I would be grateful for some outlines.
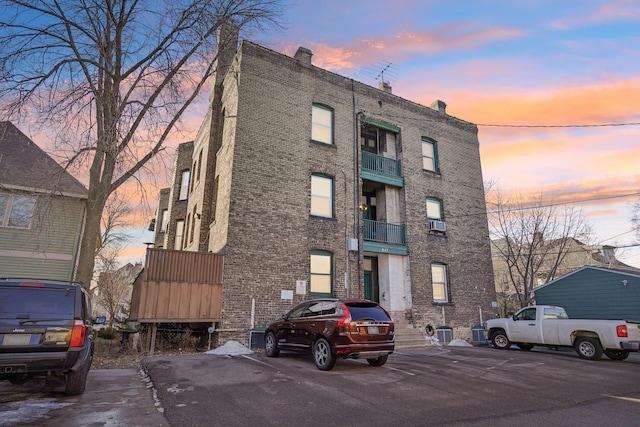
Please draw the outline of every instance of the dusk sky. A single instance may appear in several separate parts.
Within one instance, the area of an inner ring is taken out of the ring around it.
[[[250,40],[292,57],[299,45],[312,50],[314,65],[377,87],[381,71],[396,95],[427,106],[437,99],[447,103],[447,114],[478,124],[484,181],[495,181],[502,191],[530,194],[543,192],[558,202],[574,202],[583,209],[596,234],[594,244],[628,246],[637,242],[631,228],[631,203],[640,199],[640,2],[632,0],[496,1],[452,1],[402,0],[393,2],[372,0],[311,1],[299,0],[286,13],[287,28],[279,33],[250,35]],[[126,255],[142,260],[145,242],[152,241],[152,233],[145,230],[149,219],[131,234],[135,237]],[[640,247],[618,250],[619,260],[640,268]],[[207,106],[197,106],[190,111],[187,123],[195,136]],[[159,178],[158,188],[170,185],[168,174],[164,182]],[[158,190],[149,188],[147,196],[152,197]]]

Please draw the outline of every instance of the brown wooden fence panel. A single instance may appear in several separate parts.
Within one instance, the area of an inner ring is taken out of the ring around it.
[[[134,284],[131,305],[131,318],[143,323],[184,322],[214,322],[220,320],[222,301],[222,285],[224,258],[218,254],[176,251],[160,249],[148,249],[145,269]]]

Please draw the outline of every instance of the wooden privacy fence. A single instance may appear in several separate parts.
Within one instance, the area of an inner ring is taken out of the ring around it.
[[[130,318],[141,323],[169,323],[220,322],[224,257],[219,254],[168,250],[164,249],[147,249],[145,268],[133,284]]]

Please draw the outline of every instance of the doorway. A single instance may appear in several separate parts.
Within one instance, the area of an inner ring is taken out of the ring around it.
[[[377,263],[377,258],[373,257],[366,257],[365,255],[364,260],[364,298],[380,303],[378,280]]]

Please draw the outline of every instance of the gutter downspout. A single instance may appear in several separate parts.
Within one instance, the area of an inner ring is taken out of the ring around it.
[[[358,297],[364,298],[362,285],[363,277],[363,253],[362,224],[362,214],[359,208],[361,195],[360,166],[359,132],[360,124],[360,118],[364,113],[360,111],[356,111],[355,90],[354,79],[351,80],[352,92],[352,104],[354,116],[354,226],[356,237],[358,241],[357,262],[357,287]]]

